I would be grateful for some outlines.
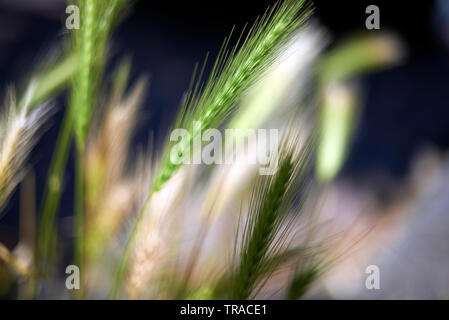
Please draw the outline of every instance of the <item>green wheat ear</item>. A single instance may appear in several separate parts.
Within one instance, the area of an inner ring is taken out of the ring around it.
[[[304,24],[312,12],[310,2],[306,0],[293,1],[287,0],[268,9],[264,15],[256,21],[248,33],[239,50],[237,50],[243,34],[239,38],[236,45],[229,51],[227,48],[230,36],[224,42],[207,80],[203,87],[202,78],[204,66],[199,74],[196,84],[191,86],[175,125],[175,127],[189,130],[191,139],[190,144],[193,139],[193,121],[199,121],[202,131],[212,128],[220,127],[234,110],[237,102],[243,92],[251,86],[276,59],[280,48],[286,43],[296,29]],[[170,148],[174,143],[168,143],[164,153],[162,164],[153,183],[153,191],[158,191],[173,175],[182,165],[170,161]],[[191,147],[186,142],[185,148]]]
[[[275,257],[281,257],[288,252],[288,248],[284,248],[285,241],[289,238],[293,219],[300,211],[300,207],[307,194],[309,180],[305,174],[311,162],[311,154],[314,138],[314,134],[310,137],[298,154],[295,150],[299,144],[299,138],[287,135],[282,144],[278,168],[276,174],[272,176],[261,176],[254,189],[250,201],[249,212],[245,222],[241,238],[239,254],[240,257],[233,272],[231,295],[232,299],[247,299],[253,297],[256,289],[262,289],[264,282],[259,282],[263,278],[268,279],[282,261]],[[293,211],[293,215],[288,214]]]
[[[73,48],[79,60],[80,69],[73,82],[73,91],[71,99],[71,105],[75,109],[74,116],[74,129],[77,140],[81,142],[85,141],[89,122],[95,102],[95,94],[104,69],[105,52],[109,35],[113,27],[122,17],[122,10],[125,6],[126,0],[97,1],[93,0],[79,0],[77,3],[80,9],[81,15],[81,24],[79,30],[73,30]]]
[[[304,296],[304,295],[310,287],[316,280],[320,274],[320,270],[318,266],[313,265],[313,266],[296,271],[293,277],[290,282],[288,289],[287,288],[286,298],[290,300],[295,300],[299,299]]]

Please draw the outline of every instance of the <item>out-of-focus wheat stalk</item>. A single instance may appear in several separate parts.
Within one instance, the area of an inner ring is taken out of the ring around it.
[[[73,124],[76,146],[76,156],[74,198],[74,231],[75,239],[74,262],[82,269],[84,264],[85,248],[85,191],[84,162],[86,137],[90,120],[96,100],[99,83],[104,71],[107,45],[112,26],[121,18],[123,8],[125,4],[124,0],[101,1],[87,0],[79,0],[77,4],[81,13],[82,28],[72,31],[73,49],[79,60],[80,67],[73,80],[70,102],[70,106],[72,110]],[[82,290],[77,290],[77,296],[82,297]]]
[[[23,176],[25,167],[26,160],[29,155],[39,136],[42,126],[54,110],[53,104],[49,103],[44,103],[30,111],[30,102],[33,95],[34,86],[30,86],[27,93],[23,107],[19,108],[16,104],[15,92],[11,90],[5,103],[0,122],[0,208],[4,205],[11,194]]]
[[[130,258],[130,264],[126,279],[126,290],[129,299],[138,299],[152,279],[157,283],[157,277],[166,270],[163,269],[169,259],[171,247],[176,241],[177,234],[173,228],[177,222],[180,207],[184,200],[188,195],[188,179],[190,173],[186,170],[180,170],[176,174],[161,191],[153,196],[149,210],[152,212],[146,216],[142,222],[142,226],[136,238],[134,249]],[[143,184],[140,187],[145,189]],[[152,284],[157,287],[155,283]]]
[[[30,272],[30,265],[25,261],[16,256],[12,253],[1,243],[0,244],[0,260],[4,262],[13,269],[16,274],[20,276],[25,277],[29,276]]]
[[[31,297],[33,288],[33,277],[32,277],[35,235],[35,189],[34,174],[31,170],[22,181],[20,191],[20,208],[19,231],[19,241],[12,252],[0,242],[0,260],[14,272],[15,277],[18,281],[18,299],[28,299]]]
[[[343,164],[354,130],[357,126],[358,118],[360,114],[360,99],[357,88],[352,81],[363,73],[387,68],[397,64],[401,61],[404,55],[403,46],[395,36],[387,33],[382,33],[374,35],[354,36],[347,39],[330,51],[319,63],[316,70],[323,102],[321,108],[321,134],[317,154],[316,173],[321,182],[329,182],[333,180]]]
[[[135,127],[138,114],[138,108],[143,98],[146,85],[146,79],[140,79],[127,96],[122,96],[128,80],[129,68],[129,63],[125,62],[118,70],[116,80],[112,90],[112,94],[105,111],[100,113],[96,129],[88,139],[86,149],[86,158],[85,162],[86,174],[86,252],[88,259],[93,258],[100,253],[111,236],[115,233],[132,209],[137,199],[140,186],[139,182],[141,177],[137,176],[141,171],[131,176],[126,172],[126,161],[130,146],[131,135]]]
[[[55,92],[66,85],[77,68],[73,55],[65,59],[62,59],[53,66],[37,75],[34,75],[25,92],[18,103],[15,91],[11,89],[4,104],[0,121],[0,209],[3,207],[9,196],[23,176],[24,171],[22,170],[29,153],[39,137],[39,130],[54,110],[53,104],[47,103],[42,103],[47,99]]]
[[[133,164],[132,173],[128,172],[126,165],[130,148],[132,134],[137,122],[140,106],[147,86],[145,78],[141,78],[130,90],[125,96],[125,91],[128,84],[130,68],[130,60],[125,60],[117,69],[110,95],[104,108],[98,110],[93,119],[93,129],[87,139],[85,163],[86,191],[86,263],[90,274],[98,275],[101,271],[97,269],[102,253],[107,249],[107,245],[119,231],[126,218],[130,216],[133,211],[138,208],[143,177],[147,174],[145,165]]]
[[[98,85],[104,70],[107,44],[112,29],[123,17],[123,11],[126,4],[124,0],[99,1],[87,0],[80,0],[76,3],[80,7],[82,26],[79,30],[73,30],[72,36],[73,44],[72,48],[79,60],[79,71],[74,77],[71,101],[71,107],[75,109],[74,118],[74,129],[76,138],[80,144],[85,141],[88,129],[89,120],[90,120],[97,95]]]
[[[51,162],[40,211],[41,215],[38,237],[36,263],[38,277],[48,272],[48,263],[52,241],[56,236],[54,224],[62,190],[62,182],[73,135],[73,130],[77,132],[78,145],[83,144],[87,133],[87,125],[93,108],[95,92],[105,64],[105,51],[109,33],[122,17],[125,0],[116,0],[105,2],[99,2],[91,0],[79,0],[78,4],[82,13],[82,30],[73,30],[73,44],[67,59],[44,78],[48,80],[41,85],[43,92],[53,92],[55,83],[59,79],[70,79],[74,88],[71,96],[70,107],[66,109]],[[77,219],[77,227],[82,225],[82,219]],[[81,198],[83,192],[76,192]],[[95,15],[89,19],[86,15]],[[80,184],[80,173],[77,180]],[[78,163],[83,163],[81,159]]]

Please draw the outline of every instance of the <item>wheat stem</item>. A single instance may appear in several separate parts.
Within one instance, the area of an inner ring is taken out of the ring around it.
[[[74,234],[75,238],[74,245],[75,243],[74,254],[74,264],[80,268],[80,274],[84,276],[84,250],[85,252],[84,243],[84,232],[85,228],[84,219],[84,202],[85,198],[84,193],[84,145],[77,145],[76,163],[75,174],[75,182],[74,205]],[[83,296],[84,285],[81,285],[79,290],[74,292],[76,298],[82,298]]]
[[[72,115],[73,108],[68,108],[65,112],[63,120],[58,135],[54,153],[51,160],[49,172],[44,192],[42,205],[40,210],[41,214],[37,243],[36,259],[35,264],[37,276],[42,277],[44,272],[48,272],[48,267],[47,263],[50,255],[50,250],[52,241],[57,235],[54,224],[56,213],[59,203],[62,190],[62,181],[69,153],[71,143],[73,122]]]

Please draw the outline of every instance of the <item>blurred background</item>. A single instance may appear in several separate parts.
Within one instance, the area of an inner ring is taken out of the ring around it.
[[[328,39],[323,57],[356,35],[360,39],[385,32],[393,33],[401,52],[401,59],[387,68],[375,69],[355,75],[360,94],[358,120],[341,167],[327,196],[332,209],[340,208],[347,215],[359,218],[363,227],[374,228],[362,242],[358,251],[324,278],[314,296],[340,298],[449,298],[449,160],[447,153],[449,140],[449,2],[444,0],[428,1],[333,1],[315,0],[314,21],[325,30]],[[143,104],[142,113],[134,137],[135,145],[147,145],[150,130],[154,132],[157,141],[162,139],[188,85],[195,62],[203,60],[206,52],[216,55],[224,38],[234,24],[239,28],[252,21],[270,5],[272,1],[138,1],[113,36],[111,60],[129,54],[133,60],[131,79],[145,72],[150,76],[150,90]],[[38,61],[50,54],[48,49],[60,45],[67,32],[62,27],[66,17],[64,0],[0,0],[0,96],[4,96],[6,87],[12,83],[20,85]],[[49,126],[31,157],[36,177],[37,199],[41,196],[62,113],[62,107],[54,119],[55,125]],[[18,242],[19,193],[17,189],[0,216],[0,241],[11,249]],[[70,156],[60,210],[60,217],[72,215],[73,160]],[[365,267],[372,264],[379,265],[381,272],[381,290],[365,290],[364,285]],[[376,4],[380,10],[380,30],[365,30],[366,6]]]

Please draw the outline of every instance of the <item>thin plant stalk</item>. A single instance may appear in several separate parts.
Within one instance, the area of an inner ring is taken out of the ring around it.
[[[83,2],[83,27],[79,35],[79,39],[75,34],[75,48],[79,48],[80,56],[80,71],[76,79],[72,93],[72,103],[71,108],[76,109],[77,114],[74,118],[76,147],[75,164],[74,209],[73,231],[74,237],[74,264],[80,269],[80,273],[83,274],[84,268],[84,172],[85,133],[87,125],[87,112],[93,107],[93,96],[94,90],[93,72],[92,68],[95,55],[94,43],[95,31],[95,20],[98,14],[97,4],[93,1],[88,0]],[[81,288],[74,293],[75,298],[83,298],[83,293]]]
[[[36,199],[35,176],[34,171],[30,171],[24,179],[21,185],[20,192],[20,206],[19,229],[19,248],[24,248],[26,258],[31,258],[27,261],[29,271],[32,271],[32,257],[35,255],[35,243],[36,221]],[[19,299],[29,299],[34,287],[33,282],[34,278],[31,272],[29,272],[27,277],[19,284],[18,291],[18,295]]]
[[[74,233],[75,237],[74,248],[74,262],[80,269],[80,273],[83,274],[84,268],[84,241],[85,237],[84,234],[85,226],[84,222],[85,218],[84,216],[85,212],[84,207],[84,151],[85,149],[84,144],[80,145],[77,144],[76,164],[75,174],[74,207]],[[79,290],[75,290],[75,297],[82,298],[84,285],[81,285]]]
[[[73,123],[71,108],[67,108],[64,115],[60,130],[58,135],[54,153],[51,160],[49,172],[43,198],[43,203],[41,209],[41,222],[39,228],[37,243],[37,251],[35,267],[37,268],[36,272],[38,277],[43,276],[43,272],[48,269],[47,261],[51,255],[50,251],[52,247],[52,240],[58,234],[54,231],[55,227],[55,223],[56,212],[59,205],[62,189],[62,182],[71,144]]]

